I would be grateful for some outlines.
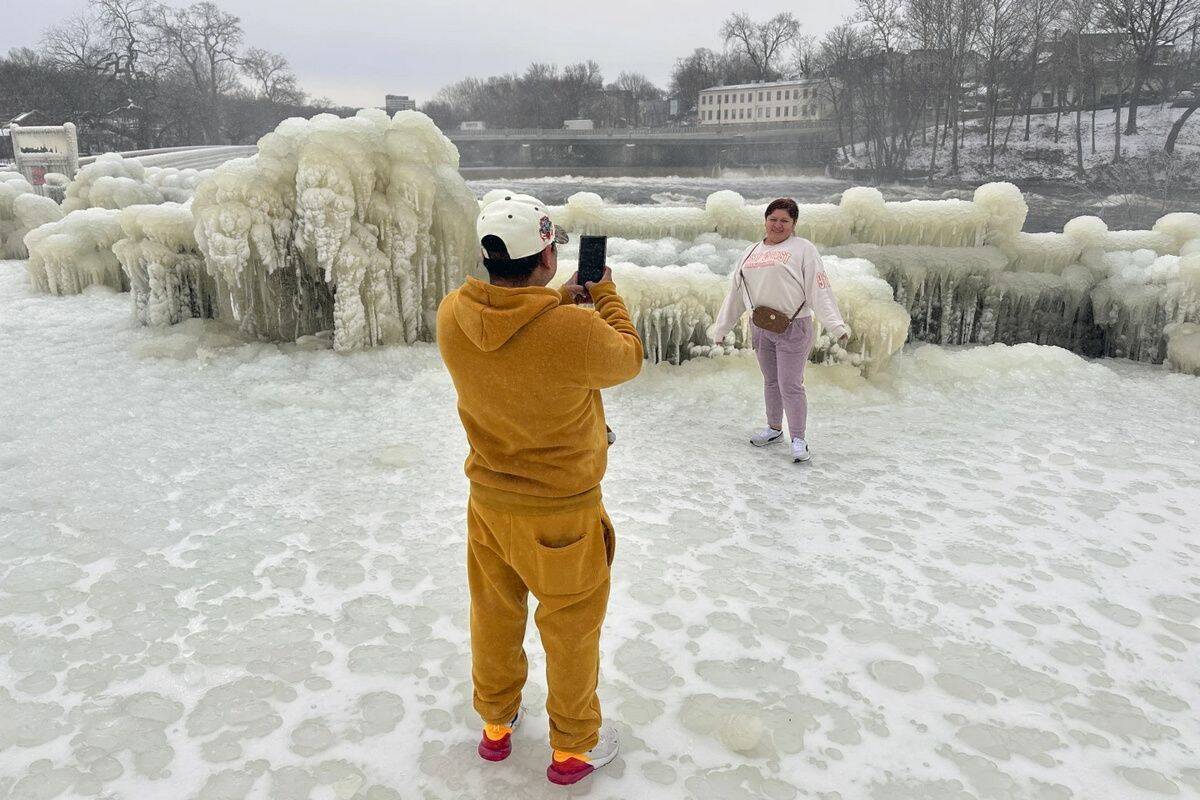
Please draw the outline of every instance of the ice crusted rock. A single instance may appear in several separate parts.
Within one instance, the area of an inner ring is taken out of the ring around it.
[[[1166,328],[1168,339],[1166,360],[1171,368],[1175,371],[1200,376],[1200,324],[1188,323],[1175,323]]]
[[[29,255],[23,238],[32,230],[44,224],[62,219],[63,211],[52,199],[40,196],[33,187],[17,172],[0,172],[0,259],[23,259]]]
[[[122,233],[118,210],[88,208],[69,213],[61,219],[38,227],[26,235],[24,240],[29,252],[27,271],[36,290],[58,295],[75,294],[92,285],[103,285],[118,291],[128,290],[129,283],[112,248]]]
[[[118,214],[123,235],[111,247],[128,279],[133,300],[135,318],[143,324],[153,326],[173,325],[190,318],[211,318],[224,315],[218,313],[217,286],[207,272],[194,235],[194,218],[188,204],[166,203],[159,205],[137,205],[125,209]]]
[[[390,120],[384,112],[369,108],[348,119],[322,114],[310,120],[290,119],[259,141],[259,155],[225,164],[198,188],[193,205],[198,246],[217,285],[222,304],[245,332],[267,339],[290,341],[325,330],[334,330],[334,349],[345,350],[431,338],[439,299],[480,267],[473,229],[478,206],[457,171],[458,152],[425,115],[403,111]]]

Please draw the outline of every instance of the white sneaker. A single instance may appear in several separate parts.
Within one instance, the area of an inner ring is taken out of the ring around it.
[[[599,732],[599,740],[594,747],[585,753],[576,753],[554,750],[551,762],[547,769],[547,777],[549,781],[558,785],[568,785],[576,783],[615,759],[619,748],[617,731],[609,725],[604,725]]]
[[[606,428],[606,433],[607,441],[610,446],[615,443],[616,439],[616,435],[614,431],[610,428]]]
[[[793,438],[791,442],[793,463],[808,462],[811,458],[811,453],[808,448],[805,440],[801,438]]]
[[[777,430],[769,427],[765,427],[750,437],[750,442],[753,446],[760,447],[775,443],[784,441],[782,430]]]

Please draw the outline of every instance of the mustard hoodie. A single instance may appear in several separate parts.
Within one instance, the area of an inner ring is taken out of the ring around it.
[[[591,292],[596,310],[574,306],[568,293],[543,287],[505,288],[471,278],[441,302],[437,319],[438,346],[458,393],[458,408],[471,448],[464,468],[474,487],[539,498],[570,498],[598,487],[607,465],[606,425],[600,390],[630,380],[640,372],[643,358],[642,343],[612,282],[597,284]]]

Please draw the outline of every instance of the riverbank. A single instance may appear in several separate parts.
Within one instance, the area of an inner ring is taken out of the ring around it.
[[[1025,187],[1031,183],[1085,186],[1160,196],[1180,190],[1200,188],[1200,123],[1192,119],[1183,126],[1172,155],[1162,151],[1171,127],[1186,109],[1156,104],[1138,109],[1139,134],[1131,136],[1120,135],[1121,158],[1113,164],[1117,138],[1117,119],[1112,109],[1081,114],[1081,126],[1083,175],[1077,171],[1075,115],[1037,114],[1031,120],[1029,141],[1024,140],[1025,116],[999,118],[995,158],[990,157],[982,120],[971,120],[959,152],[959,170],[951,172],[951,143],[940,141],[932,175],[934,183],[969,186],[1002,179]],[[860,143],[853,154],[841,153],[833,174],[854,181],[874,178],[873,170]],[[929,180],[933,143],[929,141],[913,146],[904,178]],[[1120,122],[1122,129],[1128,118],[1123,108]]]

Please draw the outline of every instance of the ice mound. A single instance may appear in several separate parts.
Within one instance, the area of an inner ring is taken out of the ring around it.
[[[1097,216],[1080,216],[1068,222],[1061,233],[1024,233],[1028,205],[1020,189],[1008,182],[979,186],[970,198],[887,202],[878,188],[854,186],[842,193],[839,203],[801,205],[795,233],[817,244],[825,254],[871,260],[909,314],[913,338],[945,344],[1032,342],[1062,347],[1091,356],[1109,355],[1161,363],[1167,351],[1166,324],[1200,323],[1200,263],[1200,231],[1200,214],[1166,214],[1148,231],[1112,230]],[[741,195],[728,190],[711,193],[704,207],[612,206],[593,193],[580,192],[553,211],[560,224],[580,232],[609,235],[614,259],[646,266],[699,263],[724,274],[734,268],[738,242],[761,237],[763,205],[749,205]]]
[[[266,339],[287,341],[333,329],[335,350],[431,339],[439,300],[480,265],[473,232],[478,205],[458,173],[458,152],[425,115],[404,111],[389,119],[383,111],[367,109],[348,119],[323,114],[308,120],[291,118],[260,140],[258,157],[227,162],[198,187],[193,204],[197,241],[222,302],[244,332]]]
[[[20,174],[13,172],[0,172],[0,259],[23,259],[29,255],[24,242],[25,235],[40,225],[61,219],[63,211],[52,199],[40,196],[36,191]]]
[[[1167,327],[1166,331],[1168,338],[1166,359],[1170,367],[1175,371],[1200,376],[1200,324],[1188,323],[1177,323]]]
[[[155,204],[163,202],[163,194],[148,182],[146,168],[136,159],[126,159],[117,153],[107,153],[100,156],[93,162],[81,168],[67,188],[63,206],[66,212],[95,207],[113,209],[118,209],[137,204]]]
[[[129,283],[111,246],[122,236],[119,210],[89,208],[70,212],[60,220],[39,226],[24,237],[29,253],[27,271],[36,290],[61,295],[81,293],[87,286],[102,285],[120,291],[128,291]]]
[[[158,326],[173,325],[189,318],[213,318],[219,315],[215,283],[207,273],[194,234],[195,221],[188,204],[168,203],[158,205],[137,205],[125,209],[118,214],[123,236],[113,244],[112,249],[128,278],[133,299],[135,318],[144,325]]]
[[[641,338],[649,361],[677,363],[698,355],[715,354],[711,338],[711,328],[729,289],[729,277],[715,274],[702,263],[650,266],[610,261],[618,288]],[[840,259],[831,255],[823,260],[843,316],[852,331],[848,352],[841,352],[817,321],[813,359],[818,361],[849,360],[868,374],[885,365],[907,340],[909,318],[904,309],[892,299],[891,289],[869,262],[861,259]],[[747,314],[733,333],[738,344],[749,347],[749,318]],[[574,271],[574,263],[564,259],[554,282],[558,286]]]

